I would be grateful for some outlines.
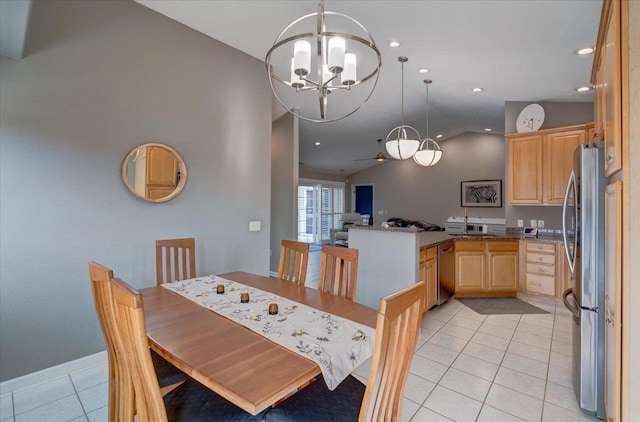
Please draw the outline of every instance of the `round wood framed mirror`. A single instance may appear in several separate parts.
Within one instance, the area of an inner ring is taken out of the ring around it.
[[[143,200],[157,203],[169,201],[175,197],[183,190],[187,180],[187,170],[185,162],[178,152],[169,146],[158,143],[146,143],[132,149],[125,158],[122,167],[122,178],[125,185],[131,193]]]

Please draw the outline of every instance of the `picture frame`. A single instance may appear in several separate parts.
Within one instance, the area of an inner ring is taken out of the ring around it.
[[[461,183],[461,207],[474,207],[497,208],[502,208],[502,179],[498,179],[496,180],[485,180],[463,181]]]

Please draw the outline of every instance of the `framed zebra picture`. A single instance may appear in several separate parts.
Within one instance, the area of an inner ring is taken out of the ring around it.
[[[476,181],[461,181],[461,207],[493,207],[498,208],[502,207],[502,180],[480,180]]]

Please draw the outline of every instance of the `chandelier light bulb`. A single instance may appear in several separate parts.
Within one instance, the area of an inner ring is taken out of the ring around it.
[[[342,84],[349,86],[353,85],[357,79],[356,75],[357,61],[356,55],[352,53],[346,53],[344,60],[344,67],[343,71],[341,75],[342,79]]]
[[[345,62],[345,39],[340,37],[333,37],[329,39],[328,48],[328,69],[333,73],[337,74],[342,72],[344,68]]]
[[[309,42],[304,40],[299,40],[294,43],[294,71],[297,75],[301,76],[305,76],[310,73],[311,53],[311,46]]]

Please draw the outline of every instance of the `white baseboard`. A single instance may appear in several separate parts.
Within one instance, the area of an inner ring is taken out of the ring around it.
[[[276,270],[276,272],[272,271],[269,272],[270,277],[277,277],[278,274]]]
[[[107,361],[106,349],[105,351],[100,352],[47,368],[12,379],[0,382],[0,395],[4,395],[18,390],[38,384],[71,372],[100,364]]]

